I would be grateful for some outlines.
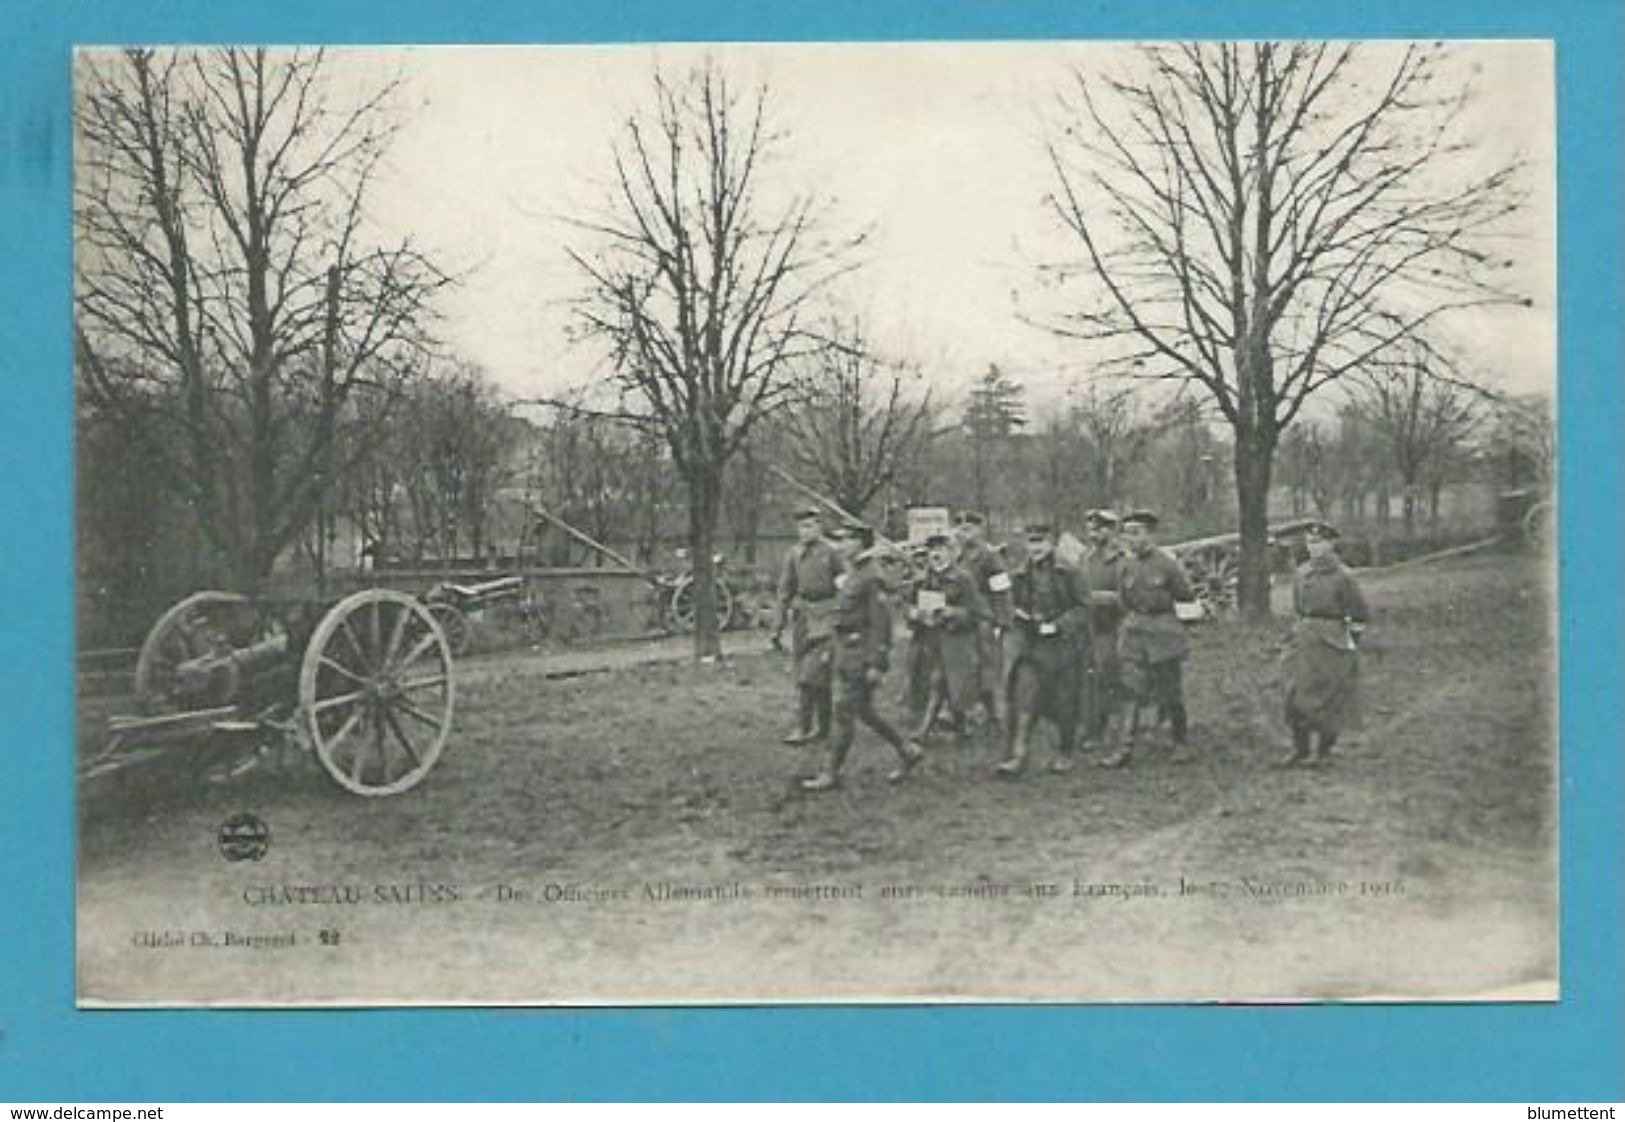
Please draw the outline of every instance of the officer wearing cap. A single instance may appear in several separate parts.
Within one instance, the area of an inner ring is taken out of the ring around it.
[[[1026,562],[1012,574],[1011,600],[1013,623],[1009,633],[1008,682],[1008,756],[996,766],[999,775],[1017,776],[1025,765],[1032,722],[1045,717],[1057,727],[1058,753],[1051,766],[1054,771],[1070,771],[1076,726],[1079,643],[1087,629],[1088,597],[1083,575],[1056,557],[1054,530],[1045,524],[1025,528]]]
[[[965,715],[983,698],[984,691],[978,645],[978,630],[987,609],[969,574],[957,566],[955,542],[946,534],[936,533],[926,538],[926,569],[914,585],[912,599],[906,615],[914,635],[913,653],[919,658],[919,672],[924,682],[922,714],[913,738],[923,740],[945,707],[956,719],[957,728],[963,732]]]
[[[784,738],[786,744],[801,744],[828,735],[831,710],[831,664],[833,656],[833,626],[837,577],[845,568],[837,549],[824,537],[821,512],[813,507],[796,512],[797,543],[787,551],[779,580],[773,645],[780,645],[785,627],[793,621],[792,642],[798,698],[798,721],[796,730]]]
[[[1087,746],[1099,747],[1104,744],[1108,728],[1120,705],[1119,629],[1124,615],[1120,591],[1121,573],[1125,555],[1118,540],[1119,516],[1110,509],[1094,509],[1086,513],[1087,547],[1082,566],[1089,594],[1088,641],[1084,658],[1084,690],[1083,707],[1084,739]]]
[[[1125,515],[1121,521],[1123,542],[1127,554],[1121,567],[1119,590],[1125,617],[1120,629],[1119,654],[1122,685],[1133,712],[1119,733],[1120,746],[1101,763],[1112,768],[1127,763],[1136,744],[1141,707],[1154,706],[1158,717],[1171,725],[1176,760],[1187,759],[1187,716],[1183,696],[1182,665],[1190,647],[1183,626],[1175,614],[1175,602],[1194,602],[1195,596],[1182,565],[1155,543],[1154,532],[1160,521],[1154,511],[1138,510]]]
[[[965,510],[955,517],[955,531],[960,544],[956,565],[969,575],[983,606],[979,614],[977,630],[978,658],[982,671],[983,698],[996,730],[1006,724],[1004,691],[999,684],[1003,676],[1001,636],[1011,623],[1010,593],[1011,578],[1003,559],[986,541],[984,520],[980,512]]]
[[[1289,663],[1290,670],[1285,706],[1293,747],[1281,761],[1284,766],[1326,763],[1342,729],[1359,726],[1358,638],[1369,618],[1369,608],[1360,586],[1339,559],[1334,547],[1340,532],[1328,523],[1316,522],[1305,528],[1304,537],[1310,558],[1297,572],[1292,596],[1296,617]]]
[[[861,719],[895,750],[899,762],[887,778],[894,782],[904,779],[925,755],[920,745],[906,740],[873,709],[875,691],[888,666],[891,634],[890,614],[885,601],[885,582],[875,558],[872,531],[860,524],[849,524],[839,529],[836,544],[848,566],[838,579],[835,600],[833,674],[833,716],[828,763],[823,771],[801,783],[803,790],[822,791],[836,787],[855,734],[855,719]]]

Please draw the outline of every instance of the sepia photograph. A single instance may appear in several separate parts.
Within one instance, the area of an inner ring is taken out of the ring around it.
[[[81,1007],[1557,1001],[1559,990],[1556,113],[1550,41],[1034,41],[431,47],[84,46],[72,65],[77,998]]]

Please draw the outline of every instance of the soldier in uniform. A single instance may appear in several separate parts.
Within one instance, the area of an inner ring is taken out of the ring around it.
[[[1132,708],[1119,732],[1120,747],[1101,764],[1115,768],[1128,762],[1138,737],[1140,715],[1145,706],[1154,706],[1159,723],[1166,720],[1171,726],[1176,760],[1187,760],[1187,715],[1183,697],[1182,666],[1190,646],[1183,625],[1176,616],[1174,604],[1196,599],[1182,565],[1155,544],[1153,533],[1159,521],[1155,513],[1143,509],[1124,516],[1121,521],[1126,557],[1120,569],[1119,590],[1126,616],[1120,628],[1119,653],[1121,678],[1125,696]]]
[[[1342,729],[1358,726],[1359,714],[1357,641],[1370,613],[1360,586],[1334,552],[1339,532],[1327,523],[1313,523],[1304,531],[1309,558],[1296,575],[1293,598],[1296,620],[1290,656],[1290,673],[1285,708],[1292,739],[1292,750],[1280,761],[1283,766],[1326,763]]]
[[[1076,728],[1080,646],[1087,636],[1088,598],[1083,574],[1055,557],[1056,535],[1050,527],[1041,525],[1026,528],[1027,561],[1012,576],[1013,623],[1009,635],[1007,700],[1009,756],[997,765],[999,775],[1019,775],[1025,764],[1033,720],[1046,717],[1057,727],[1058,753],[1050,768],[1055,771],[1071,770]]]
[[[1002,638],[1011,621],[1010,602],[1011,579],[1005,564],[996,551],[986,543],[984,520],[978,512],[962,510],[954,521],[960,544],[956,565],[969,576],[984,607],[979,613],[977,630],[978,660],[982,670],[983,700],[994,729],[1002,729],[1007,722],[1002,681],[1004,674],[1002,654]]]
[[[1121,572],[1125,556],[1116,536],[1120,519],[1114,511],[1096,508],[1085,515],[1088,549],[1082,565],[1089,597],[1088,641],[1084,654],[1084,739],[1086,746],[1098,748],[1104,744],[1109,726],[1121,704],[1121,680],[1119,658],[1119,630],[1124,614],[1120,592]]]
[[[833,678],[833,721],[828,762],[823,772],[802,782],[803,790],[822,791],[836,787],[855,734],[855,719],[861,719],[895,750],[899,762],[887,778],[894,782],[904,779],[925,755],[919,743],[907,741],[873,709],[876,690],[888,666],[891,635],[890,613],[885,601],[885,583],[872,549],[872,533],[862,525],[850,524],[841,528],[835,542],[849,565],[839,579],[835,600]]]
[[[939,714],[945,709],[955,718],[957,730],[964,731],[964,717],[984,697],[978,631],[987,604],[978,594],[971,577],[955,564],[955,545],[947,534],[934,534],[926,541],[927,561],[925,572],[913,587],[913,601],[906,614],[914,635],[914,651],[920,662],[920,673],[925,681],[923,712],[913,738],[923,741]]]
[[[779,580],[774,645],[779,647],[787,624],[793,625],[792,642],[798,698],[798,722],[796,730],[783,738],[786,744],[801,744],[824,737],[829,732],[831,711],[831,674],[836,582],[845,565],[835,546],[823,536],[821,514],[815,507],[799,511],[796,517],[798,542],[787,551]]]

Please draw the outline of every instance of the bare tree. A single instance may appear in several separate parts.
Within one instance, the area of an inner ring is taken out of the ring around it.
[[[1403,525],[1407,535],[1414,531],[1419,503],[1424,490],[1441,481],[1452,460],[1478,424],[1480,394],[1438,367],[1444,360],[1420,338],[1412,338],[1402,349],[1402,353],[1364,369],[1348,383],[1350,401],[1380,441],[1401,488]]]
[[[1061,284],[1079,271],[1092,279],[1092,301],[1049,322],[1054,331],[1093,343],[1105,368],[1124,375],[1184,381],[1205,391],[1234,433],[1233,468],[1240,516],[1242,608],[1255,621],[1268,613],[1267,501],[1278,437],[1316,392],[1364,365],[1432,321],[1456,310],[1514,301],[1495,281],[1506,255],[1493,252],[1505,218],[1520,206],[1517,163],[1484,170],[1465,136],[1461,111],[1471,94],[1448,77],[1449,47],[1362,47],[1344,44],[1214,43],[1148,47],[1121,76],[1095,81],[1079,71],[1063,105],[1067,121],[1048,144],[1055,186],[1049,202],[1081,253],[1081,260],[1054,264],[1048,275]]]
[[[1293,515],[1304,515],[1309,503],[1320,517],[1329,518],[1334,481],[1335,463],[1331,440],[1324,425],[1317,421],[1299,418],[1284,431],[1278,450],[1278,468],[1283,481],[1291,490]]]
[[[1557,466],[1556,430],[1551,399],[1542,395],[1527,395],[1499,400],[1494,406],[1490,448],[1502,485],[1511,488],[1537,487],[1549,488],[1554,480]]]
[[[343,109],[329,100],[322,53],[229,49],[198,51],[126,51],[118,56],[87,55],[78,71],[77,296],[79,358],[113,403],[162,403],[158,440],[171,476],[239,585],[256,587],[312,517],[333,475],[336,438],[347,402],[375,379],[416,360],[432,296],[450,279],[405,241],[387,247],[368,244],[363,223],[368,189],[393,131],[385,108],[390,86]]]
[[[575,223],[596,244],[568,251],[587,281],[576,307],[581,332],[608,345],[615,379],[627,401],[665,440],[688,488],[689,536],[697,599],[696,657],[717,654],[713,554],[725,468],[759,421],[783,403],[794,387],[793,370],[819,345],[808,328],[812,301],[820,290],[849,267],[841,246],[823,237],[826,205],[810,192],[775,193],[762,182],[765,165],[785,137],[770,125],[767,90],[741,95],[709,61],[675,82],[656,75],[653,108],[629,120],[615,155],[609,214]]]
[[[1176,400],[1150,410],[1144,406],[1141,394],[1132,387],[1122,386],[1110,388],[1092,380],[1080,399],[1073,404],[1069,415],[1084,440],[1090,482],[1096,506],[1108,506],[1121,503],[1126,497],[1126,475],[1145,457],[1159,437],[1183,419],[1182,401]]]
[[[814,359],[814,369],[803,390],[785,412],[785,424],[791,457],[844,509],[857,516],[917,458],[931,437],[931,392],[910,392],[921,381],[918,369],[883,360],[873,352],[858,325],[835,331]]]

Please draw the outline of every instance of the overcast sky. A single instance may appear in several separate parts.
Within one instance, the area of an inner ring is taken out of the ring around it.
[[[737,80],[769,84],[778,125],[789,134],[773,176],[835,196],[840,224],[874,231],[861,271],[844,291],[844,308],[867,316],[873,340],[890,355],[919,361],[943,394],[954,397],[992,361],[1014,372],[1040,400],[1057,395],[1089,369],[1086,353],[1020,321],[1021,308],[1034,309],[1033,262],[1053,255],[1061,234],[1041,203],[1050,184],[1042,150],[1044,119],[1073,64],[1092,70],[1121,64],[1122,46],[1072,43],[433,48],[349,53],[337,59],[340,81],[364,83],[387,71],[403,77],[403,127],[373,201],[373,216],[392,231],[408,231],[453,266],[474,271],[448,304],[443,336],[515,396],[550,395],[595,376],[592,355],[564,339],[568,300],[580,283],[562,248],[584,238],[563,220],[603,206],[611,152],[629,114],[649,105],[653,69],[677,73],[709,52]],[[1453,332],[1480,366],[1508,390],[1550,389],[1556,376],[1552,53],[1546,44],[1458,44],[1459,73],[1471,76],[1478,91],[1468,124],[1488,164],[1516,154],[1532,161],[1531,200],[1515,250],[1516,278],[1535,306],[1457,320]]]

